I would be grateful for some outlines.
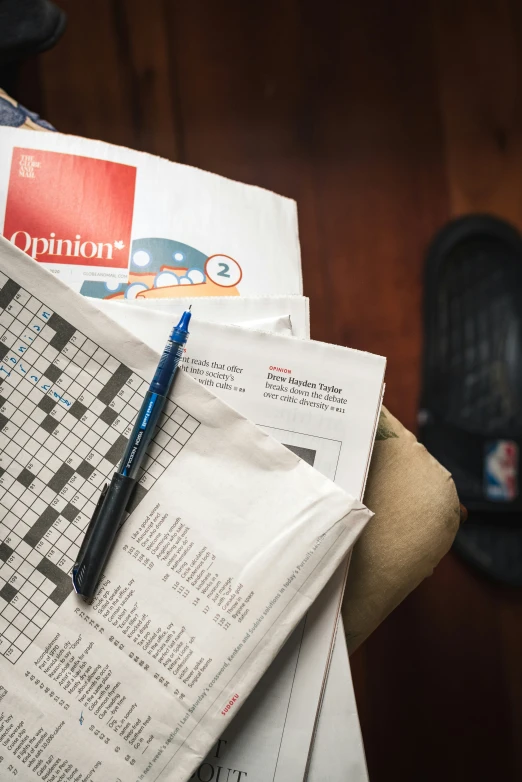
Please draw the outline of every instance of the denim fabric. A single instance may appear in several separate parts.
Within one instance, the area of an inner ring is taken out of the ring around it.
[[[0,91],[0,125],[4,126],[19,127],[25,126],[29,128],[34,124],[46,130],[56,130],[51,124],[39,117],[39,115],[27,109],[10,98]]]

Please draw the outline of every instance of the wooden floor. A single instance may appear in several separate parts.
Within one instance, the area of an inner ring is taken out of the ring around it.
[[[422,256],[432,233],[451,216],[473,210],[503,215],[522,228],[522,4],[516,0],[401,0],[298,1],[192,0],[91,0],[87,3],[63,3],[70,13],[69,30],[57,47],[23,69],[16,88],[20,99],[37,109],[61,130],[132,146],[280,192],[298,200],[305,287],[311,302],[313,337],[380,353],[388,357],[386,404],[408,427],[415,428],[421,344],[420,307]],[[522,593],[490,585],[449,555],[431,578],[406,600],[353,658],[353,671],[372,782],[472,782],[522,780]]]

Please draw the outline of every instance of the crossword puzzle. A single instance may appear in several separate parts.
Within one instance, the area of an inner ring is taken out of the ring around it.
[[[1,443],[0,468],[0,655],[15,663],[72,591],[71,569],[103,484],[109,480],[121,459],[148,384],[138,376],[0,271],[0,421]],[[147,454],[129,511],[135,508],[195,432],[200,423],[169,401]]]

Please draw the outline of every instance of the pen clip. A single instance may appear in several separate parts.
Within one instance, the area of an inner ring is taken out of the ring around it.
[[[77,569],[82,559],[89,542],[89,540],[95,527],[104,500],[108,490],[109,484],[106,482],[101,492],[91,519],[89,523],[75,562],[73,569]]]

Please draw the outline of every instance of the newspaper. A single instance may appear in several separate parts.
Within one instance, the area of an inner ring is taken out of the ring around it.
[[[236,714],[284,642],[332,576],[371,515],[365,507],[184,373],[179,372],[144,468],[132,511],[120,533],[92,606],[71,593],[70,569],[101,487],[118,462],[160,355],[108,319],[23,253],[1,239],[0,262],[2,436],[0,509],[2,529],[0,611],[0,734],[3,748],[0,771],[29,779],[186,781]]]
[[[334,645],[329,674],[327,681],[308,773],[307,782],[369,782],[361,731],[352,681],[344,631],[340,620]]]
[[[296,737],[294,757],[309,758],[308,782],[369,782],[363,743],[342,620],[340,615],[324,689],[324,695],[317,718],[315,735],[310,737],[298,718],[303,714],[313,715],[317,708],[317,689],[305,686],[302,693],[306,699],[301,712],[297,711],[297,722],[285,719],[284,734]],[[260,313],[292,311],[291,322],[294,335],[301,327],[303,338],[309,338],[308,306],[305,321],[301,308],[294,306],[305,297],[289,297],[260,297],[196,300],[196,313],[207,320],[214,319],[216,313],[222,323],[240,323],[240,315],[256,315]],[[264,684],[262,680],[251,697],[253,729],[251,734],[243,730],[238,736],[224,737],[216,749],[220,757],[206,759],[214,771],[213,759],[225,763],[224,751],[226,746],[231,765],[220,766],[227,774],[243,764],[239,761],[237,748],[245,734],[252,737],[250,746],[242,754],[245,759],[244,765],[253,780],[252,767],[259,768],[258,778],[264,779],[266,751],[260,738],[264,735],[263,722],[271,724],[272,715],[268,709],[265,720],[256,704],[258,698],[263,698]],[[281,328],[282,317],[283,316],[241,322],[242,328],[259,329],[291,336],[292,330]],[[171,311],[173,317],[178,317],[181,310],[193,303],[188,300],[159,301],[145,302],[145,306],[165,312]],[[194,778],[206,780],[211,772],[203,762]],[[324,635],[314,642],[321,647],[330,630],[326,627]],[[207,307],[202,311],[198,304],[217,304],[219,308]],[[281,654],[271,666],[275,668],[281,665]],[[128,306],[140,305],[144,303],[138,299]],[[215,770],[217,781],[221,773],[218,765]],[[299,774],[304,764],[300,763],[295,772]],[[243,774],[240,768],[237,777]],[[292,774],[291,779],[299,777]]]
[[[147,154],[89,139],[54,133],[47,134],[0,126],[0,232],[82,294],[99,298],[133,298],[142,293],[159,298],[185,296],[190,286],[190,297],[260,294],[302,294],[302,279],[295,202],[267,191]]]
[[[385,360],[380,357],[330,345],[246,331],[240,328],[195,320],[184,359],[184,368],[244,414],[355,496],[362,497],[382,392]],[[301,782],[306,772],[333,646],[346,570],[344,566],[336,574],[256,690],[239,723],[231,726],[198,772],[203,780],[221,768],[232,768],[248,774],[249,781]],[[158,351],[171,324],[171,316],[130,305],[98,301],[98,306],[123,326],[136,333]]]
[[[212,323],[192,318],[190,338],[181,364],[186,372],[219,395],[229,404],[297,452],[323,474],[340,483],[345,490],[356,497],[362,496],[373,445],[373,437],[380,407],[386,362],[381,356],[325,343],[252,331],[232,325]],[[131,304],[97,301],[96,307],[158,351],[164,345],[173,316]]]
[[[227,324],[242,325],[249,321],[286,315],[290,317],[293,335],[302,339],[310,339],[310,329],[309,298],[302,296],[251,296],[241,297],[161,299],[146,298],[145,294],[126,304],[144,307],[150,310],[169,313],[172,317],[179,316],[190,304],[195,318],[207,321]]]

